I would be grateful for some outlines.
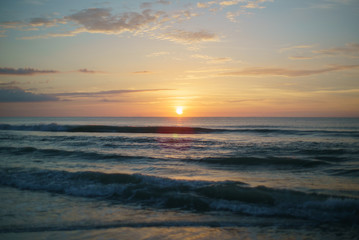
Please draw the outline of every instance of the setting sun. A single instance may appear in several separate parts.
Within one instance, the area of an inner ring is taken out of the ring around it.
[[[176,112],[178,115],[182,115],[183,113],[183,107],[179,106],[180,107],[176,107]]]

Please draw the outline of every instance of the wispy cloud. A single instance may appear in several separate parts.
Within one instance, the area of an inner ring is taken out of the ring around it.
[[[7,88],[14,88],[17,83],[18,85],[18,82],[16,81],[10,81],[12,82],[8,82],[0,83],[0,88],[4,89]]]
[[[139,89],[137,90],[111,90],[107,91],[87,92],[75,92],[59,93],[51,94],[52,96],[59,97],[101,97],[109,95],[114,95],[132,93],[151,92],[166,91],[175,90],[173,89]]]
[[[157,4],[168,5],[172,2],[164,0],[163,0],[157,0],[159,1],[151,2],[144,2],[139,6],[142,8],[151,8],[155,5]]]
[[[30,68],[17,68],[19,69],[11,68],[0,68],[0,75],[28,75],[45,74],[51,74],[58,73],[58,71],[52,70],[41,70]]]
[[[337,55],[354,56],[359,57],[359,44],[357,43],[348,43],[350,44],[345,44],[347,45],[343,47],[339,47],[324,49],[312,51],[314,53],[320,55],[327,55],[332,56]]]
[[[161,51],[160,52],[156,52],[146,55],[146,57],[155,57],[169,55],[170,53],[171,52]]]
[[[44,94],[34,93],[30,91],[24,90],[20,88],[12,86],[7,83],[3,85],[0,84],[0,102],[37,102],[56,101],[60,101],[73,100],[79,98],[101,98],[120,95],[124,94],[137,93],[149,92],[168,91],[175,89],[149,89],[127,90],[111,90],[107,91],[85,92],[68,92],[60,93]]]
[[[317,50],[303,51],[305,50],[314,47],[310,45],[297,46],[286,48],[281,49],[280,52],[289,51],[297,49],[301,49],[303,50],[301,54],[297,54],[289,57],[289,59],[296,60],[301,60],[318,58],[327,57],[333,57],[337,56],[355,58],[359,58],[359,44],[357,43],[349,43],[344,46],[340,47],[336,47],[324,49]]]
[[[46,94],[38,94],[23,90],[24,89],[16,88],[4,88],[0,89],[0,102],[39,102],[54,101],[58,101],[59,99],[55,96],[50,95]]]
[[[86,32],[86,30],[82,28],[79,28],[75,30],[58,33],[49,33],[41,35],[37,35],[31,36],[20,37],[19,39],[25,40],[42,39],[52,38],[61,37],[69,37],[76,36],[77,34]]]
[[[55,70],[40,70],[32,68],[0,68],[0,75],[13,75],[28,76],[42,74],[52,74],[61,73],[65,73],[67,72],[62,72]],[[86,68],[85,68],[73,71],[70,72],[86,73],[89,74],[103,73],[105,72],[101,71],[90,70]]]
[[[241,4],[240,5],[241,8],[252,8],[250,9],[259,8],[265,8],[260,4],[267,2],[271,2],[274,0],[227,0],[223,1],[217,1],[199,2],[197,3],[197,7],[200,8],[207,8],[215,6],[226,7],[237,5]]]
[[[22,27],[24,26],[24,23],[20,21],[4,21],[6,22],[2,22],[0,23],[0,27],[1,27],[5,29],[12,29]]]
[[[226,72],[220,74],[220,75],[233,76],[275,76],[292,77],[296,77],[307,76],[325,73],[329,72],[347,70],[354,69],[358,69],[359,65],[337,65],[333,66],[330,66],[325,68],[315,69],[297,69],[275,68],[266,68],[256,67],[243,69],[238,71]]]
[[[307,49],[312,48],[315,46],[313,45],[295,45],[293,46],[282,48],[278,51],[281,52],[289,51],[295,49]]]
[[[169,40],[175,42],[186,44],[190,44],[202,42],[213,41],[218,41],[219,37],[214,33],[209,32],[204,30],[198,31],[192,31],[178,30],[174,30],[172,31],[167,33],[160,36],[159,38]]]
[[[104,73],[100,71],[90,70],[86,68],[82,69],[77,70],[77,72],[82,73],[94,74],[99,73]]]
[[[44,18],[36,17],[38,18],[33,18],[29,21],[29,25],[33,26],[34,27],[43,26],[50,27],[55,25],[60,22],[64,23],[64,21],[60,21],[59,19],[52,19]]]
[[[207,61],[207,63],[222,63],[231,61],[233,60],[229,57],[212,57],[207,55],[195,54],[191,56],[193,58],[202,59]]]
[[[11,29],[16,29],[20,31],[38,31],[40,27],[48,28],[53,27],[59,24],[66,24],[66,20],[63,18],[51,18],[53,19],[40,17],[36,17],[26,21],[10,21],[0,22],[0,27],[6,30]]]
[[[289,56],[288,58],[292,60],[307,60],[315,58],[314,56],[306,56],[297,55],[293,56]]]
[[[152,71],[144,70],[143,71],[139,71],[131,72],[134,74],[152,74],[153,72]]]

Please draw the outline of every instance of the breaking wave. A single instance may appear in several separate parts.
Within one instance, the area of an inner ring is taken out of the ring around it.
[[[75,172],[33,169],[23,170],[15,168],[5,168],[0,170],[0,184],[21,189],[43,191],[74,196],[93,198],[98,198],[115,202],[166,209],[179,209],[199,212],[216,211],[229,211],[234,213],[258,216],[285,216],[306,219],[310,219],[322,222],[342,222],[355,224],[359,223],[357,217],[359,213],[359,199],[338,197],[327,195],[312,194],[298,191],[275,189],[261,186],[257,187],[251,187],[244,183],[232,181],[202,181],[178,180],[139,174],[110,173],[96,172]]]

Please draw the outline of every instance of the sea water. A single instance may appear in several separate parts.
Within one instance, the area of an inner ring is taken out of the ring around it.
[[[178,118],[0,118],[0,239],[323,239],[357,239],[359,226],[359,119],[350,118]]]

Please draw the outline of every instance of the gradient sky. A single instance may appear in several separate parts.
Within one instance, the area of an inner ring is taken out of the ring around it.
[[[283,116],[294,117],[359,116],[359,0],[227,0],[199,1],[179,0],[130,1],[112,0],[0,0],[0,116],[176,116],[176,106],[183,106],[183,116],[207,117],[212,116]]]

